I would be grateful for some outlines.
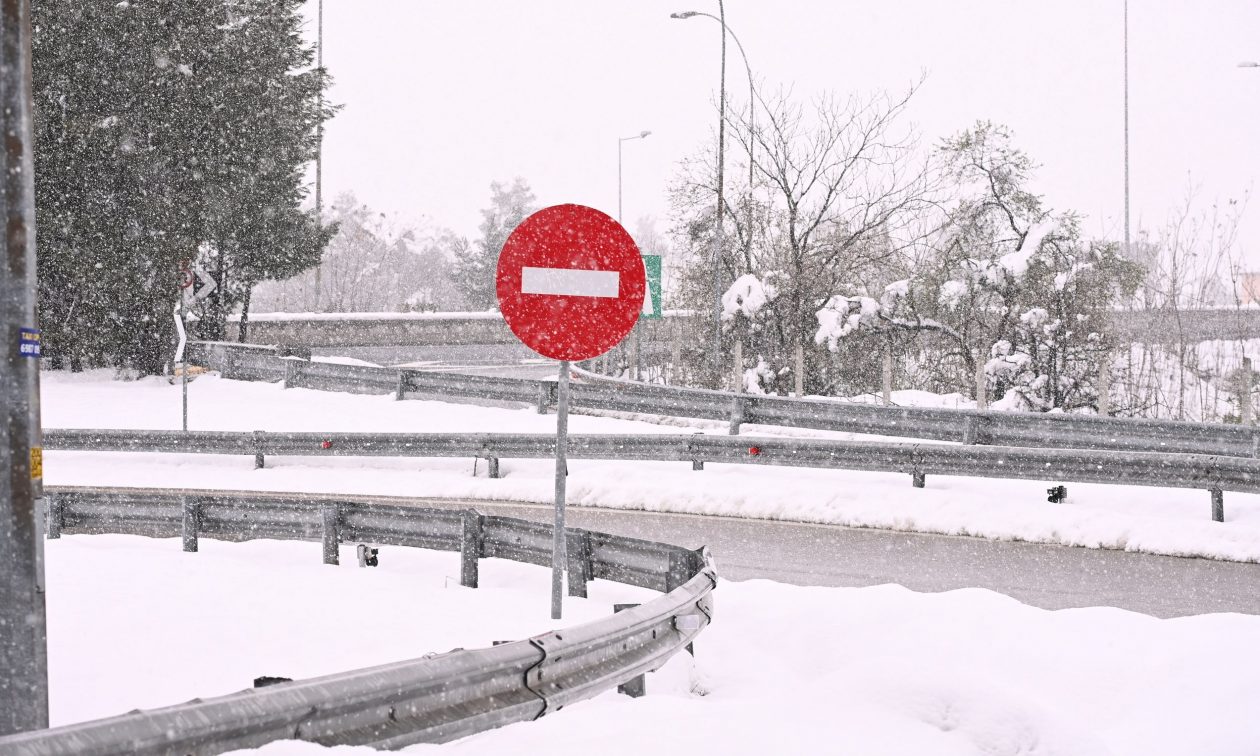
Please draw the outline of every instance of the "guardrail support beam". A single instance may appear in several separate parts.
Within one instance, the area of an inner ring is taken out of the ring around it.
[[[339,529],[341,518],[340,507],[336,503],[322,506],[323,535],[322,540],[324,564],[339,565],[339,554],[340,538]]]
[[[59,539],[61,534],[64,506],[61,494],[51,494],[45,498],[45,533],[47,539]]]
[[[1210,489],[1211,503],[1211,512],[1212,520],[1216,522],[1224,522],[1225,518],[1224,513],[1223,490],[1219,488]]]
[[[265,432],[257,429],[254,433],[254,459],[255,469],[263,469],[265,466]]]
[[[641,674],[628,681],[617,686],[618,693],[624,694],[632,698],[643,697],[646,693],[646,688],[645,675]],[[631,603],[625,603],[623,604],[614,604],[614,613],[618,613],[624,610],[631,609],[639,606],[639,604]]]
[[[592,579],[591,550],[591,543],[589,531],[568,528],[566,533],[567,541],[566,549],[568,580],[568,596],[587,598],[587,584]]]
[[[462,511],[462,523],[460,547],[461,555],[461,569],[460,584],[465,587],[477,589],[479,581],[479,559],[482,553],[484,542],[484,516],[474,509],[468,509]]]
[[[915,488],[925,488],[926,474],[921,472],[912,472],[912,486]]]
[[[546,414],[551,405],[555,404],[556,400],[555,392],[556,388],[556,383],[549,381],[540,381],[537,409],[537,414]]]
[[[978,443],[979,437],[978,420],[973,417],[967,417],[964,424],[963,433],[962,444],[967,445],[973,445]]]
[[[398,379],[395,394],[395,400],[398,401],[404,400],[408,387],[408,380],[409,376],[406,370],[399,370]]]
[[[182,508],[182,532],[183,552],[197,552],[199,547],[198,537],[201,520],[201,502],[197,497],[182,496],[181,500]]]
[[[693,471],[704,471],[704,460],[692,459],[692,467]]]
[[[499,479],[501,476],[500,465],[500,461],[498,457],[487,457],[488,467],[488,477],[495,479]]]
[[[739,435],[741,427],[744,422],[745,416],[745,401],[738,397],[734,397],[732,401],[730,425],[728,432],[729,435]]]

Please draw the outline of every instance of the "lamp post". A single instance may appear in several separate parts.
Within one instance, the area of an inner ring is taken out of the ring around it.
[[[652,131],[644,130],[637,135],[619,138],[618,143],[618,199],[617,218],[618,224],[622,223],[622,145],[627,141],[644,139],[650,135]],[[637,320],[633,332],[634,366],[632,379],[638,380],[642,371],[640,324]]]
[[[1129,59],[1128,36],[1128,0],[1124,2],[1124,53],[1123,74],[1124,78],[1123,115],[1124,141],[1124,252],[1127,259],[1132,259],[1130,241],[1130,170],[1129,147],[1129,74],[1128,63]]]
[[[715,387],[720,388],[722,371],[720,354],[721,334],[721,274],[720,270],[722,249],[724,245],[723,233],[724,169],[725,117],[726,108],[725,77],[726,28],[723,1],[718,0],[719,10],[719,21],[722,27],[720,64],[719,113],[718,148],[714,252],[713,257],[713,323],[714,333],[712,347],[712,364]],[[685,18],[684,14],[671,14],[672,18]]]
[[[627,141],[643,139],[651,135],[651,131],[644,130],[637,135],[619,138],[618,143],[618,208],[617,219],[620,224],[622,221],[622,145]]]
[[[681,20],[699,16],[706,17],[719,22],[736,43],[745,64],[746,72],[749,84],[749,120],[750,134],[755,131],[754,125],[755,113],[755,87],[750,65],[742,43],[732,29],[716,16],[705,12],[687,11],[686,12],[672,13],[669,17]],[[754,143],[750,137],[749,147],[749,187],[751,192],[754,182],[754,167],[752,157]]]

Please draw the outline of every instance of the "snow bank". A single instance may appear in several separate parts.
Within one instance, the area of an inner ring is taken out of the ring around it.
[[[1107,607],[1047,612],[978,588],[927,595],[890,585],[865,588],[803,588],[764,581],[722,582],[716,595],[718,615],[696,644],[695,660],[683,653],[647,679],[648,696],[636,700],[610,693],[544,717],[439,746],[412,746],[407,753],[544,753],[560,756],[716,753],[726,756],[826,752],[882,756],[1034,754],[1041,756],[1156,756],[1252,754],[1259,739],[1260,617],[1224,614],[1162,620]],[[70,536],[48,544],[50,659],[53,722],[63,723],[244,689],[260,674],[301,677],[512,639],[606,615],[615,601],[645,601],[653,592],[594,580],[588,600],[568,599],[563,623],[549,620],[547,569],[486,559],[477,591],[457,587],[458,555],[385,547],[378,568],[320,565],[316,543],[202,541],[201,553],[182,554],[178,539],[152,540],[126,536]],[[371,750],[280,741],[254,751],[265,755],[374,754]]]

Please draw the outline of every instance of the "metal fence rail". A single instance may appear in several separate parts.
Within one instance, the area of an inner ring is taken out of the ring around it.
[[[661,434],[653,435],[578,435],[569,437],[569,457],[576,459],[687,462],[700,471],[706,463],[755,464],[902,473],[910,476],[916,488],[924,486],[927,475],[964,476],[1187,488],[1211,491],[1212,518],[1223,522],[1223,491],[1260,493],[1260,460],[1218,455],[1039,448],[717,436],[696,434]],[[267,455],[305,456],[465,457],[487,459],[490,477],[499,477],[502,459],[540,459],[555,456],[555,437],[550,434],[489,434],[289,433],[255,432],[47,429],[44,436],[45,449],[69,451],[198,453],[254,455],[256,467],[264,467]]]
[[[677,416],[728,422],[732,436],[746,423],[975,444],[1220,455],[1260,459],[1260,429],[1248,426],[1052,413],[1019,413],[979,410],[883,407],[832,400],[741,394],[631,382],[575,369],[576,382],[571,385],[571,406],[580,409]],[[317,362],[281,357],[284,348],[203,342],[193,345],[193,358],[231,378],[250,380],[285,380],[285,385],[327,390],[345,390],[392,393],[400,399],[415,395],[526,403],[545,411],[555,404],[554,381],[538,381]]]
[[[185,704],[0,738],[0,753],[16,756],[138,754],[208,754],[260,746],[276,739],[301,739],[328,745],[367,745],[391,749],[422,742],[443,742],[513,722],[533,719],[627,682],[658,667],[694,640],[711,619],[716,572],[707,552],[589,531],[568,529],[570,594],[584,596],[589,579],[609,579],[667,592],[660,598],[601,620],[485,649],[461,650],[398,663],[279,684]],[[544,564],[550,559],[551,526],[507,517],[488,517],[476,511],[431,509],[373,501],[313,500],[294,495],[173,491],[50,489],[46,514],[50,539],[65,533],[126,533],[183,538],[185,551],[196,551],[199,537],[321,540],[324,562],[335,563],[340,542],[356,541],[462,552],[461,584],[476,588],[478,559],[494,557]]]

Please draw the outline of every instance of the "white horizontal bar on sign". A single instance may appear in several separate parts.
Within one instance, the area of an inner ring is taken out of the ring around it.
[[[615,271],[585,270],[576,269],[523,267],[521,279],[521,293],[529,294],[615,298],[619,296],[619,273]]]

